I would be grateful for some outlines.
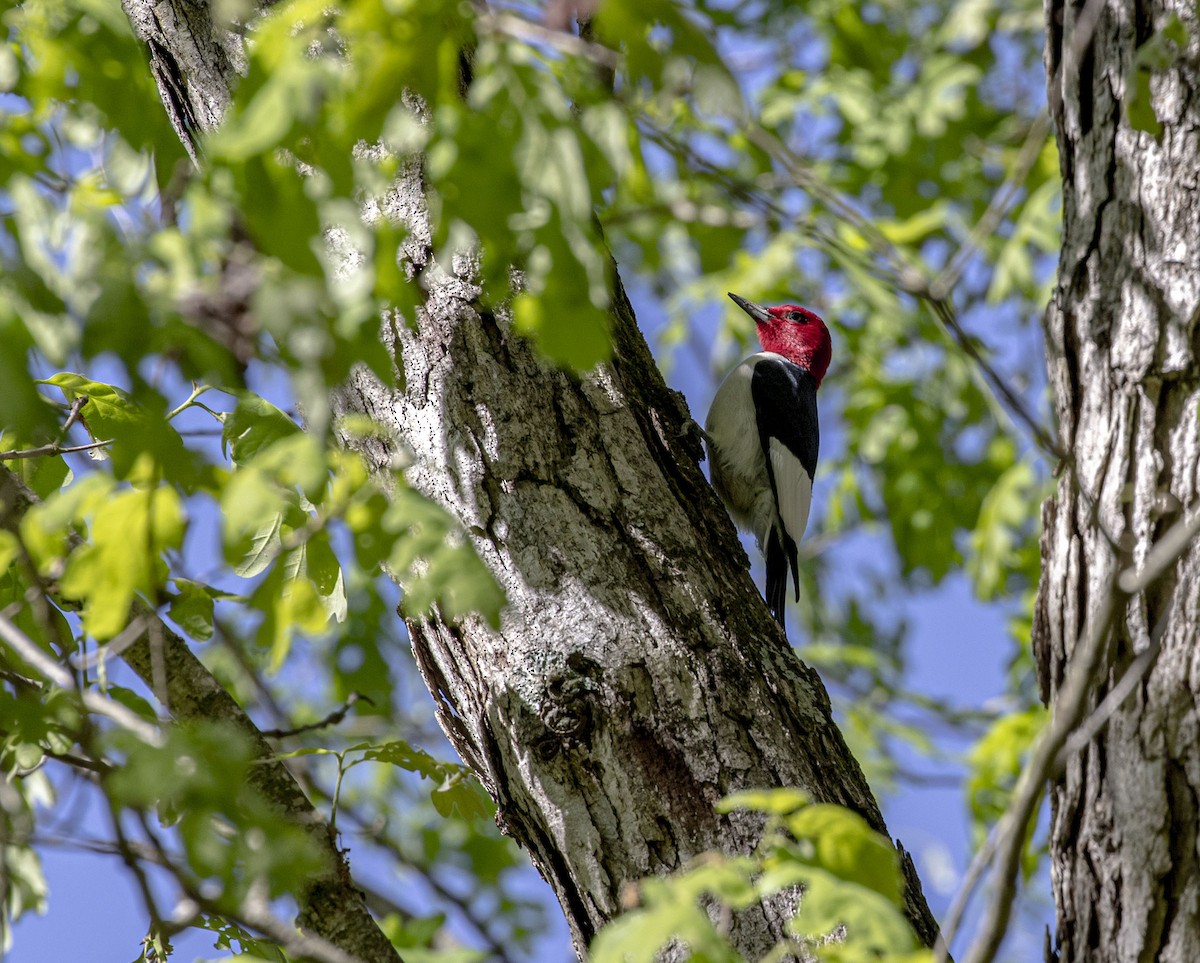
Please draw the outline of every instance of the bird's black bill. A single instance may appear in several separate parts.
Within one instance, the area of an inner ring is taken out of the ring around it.
[[[770,320],[770,316],[766,308],[754,302],[750,301],[730,292],[727,292],[728,296],[740,307],[758,323],[764,323]]]

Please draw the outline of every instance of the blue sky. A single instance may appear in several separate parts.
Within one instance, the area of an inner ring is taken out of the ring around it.
[[[127,871],[117,859],[49,844],[41,850],[50,886],[50,912],[44,917],[26,915],[16,926],[14,948],[3,958],[12,963],[45,963],[50,960],[126,963],[136,958],[146,924],[140,898]],[[895,602],[894,616],[911,624],[909,685],[915,690],[969,707],[982,705],[1004,693],[1006,663],[1012,652],[1003,607],[976,602],[964,577],[952,576],[936,589],[914,593]],[[891,832],[913,853],[935,915],[943,914],[969,856],[969,833],[963,789],[938,783],[933,785],[904,784],[881,800]],[[673,352],[669,367],[671,384],[686,394],[694,417],[701,422],[715,386],[711,358],[696,349]],[[1053,918],[1044,873],[1033,882],[1033,899],[1018,921],[1006,951],[1010,960],[1027,960],[1040,956],[1042,926]],[[107,835],[94,806],[66,800],[41,828],[42,835]],[[831,549],[849,581],[879,562],[879,541],[869,536],[853,536]],[[1038,378],[1041,373],[1041,345],[1035,331],[1030,339],[1011,327],[1009,333],[985,339],[1006,356],[1034,359]],[[652,346],[666,318],[652,295],[627,276],[631,298]],[[530,960],[550,962],[574,959],[560,913],[552,907],[552,929]],[[176,940],[177,961],[219,957],[207,935],[187,935]],[[391,879],[382,866],[366,858],[355,863],[357,870],[383,887],[410,888],[414,881]],[[697,342],[702,348],[713,335],[721,306],[697,318]],[[521,875],[522,890],[550,902],[549,889],[531,869]],[[823,407],[823,444],[829,451],[841,443],[836,423]],[[911,768],[925,772],[962,772],[912,757]],[[185,561],[196,570],[210,570],[212,560],[197,554]],[[995,315],[976,318],[980,330],[996,334]],[[755,547],[746,541],[759,585],[762,577]],[[814,515],[820,515],[822,484],[819,470]],[[961,751],[964,746],[937,736],[948,751]],[[755,299],[756,291],[737,292]]]
[[[50,911],[46,917],[27,916],[16,926],[14,947],[5,958],[13,963],[43,963],[47,960],[87,960],[91,963],[126,963],[136,958],[145,921],[140,899],[125,868],[114,858],[52,845],[42,849],[51,892]],[[894,614],[910,623],[911,689],[967,707],[980,706],[1004,693],[1005,665],[1011,653],[1004,607],[976,602],[964,577],[955,574],[938,587],[901,598]],[[969,854],[969,833],[963,789],[939,779],[930,785],[904,784],[881,799],[890,830],[914,855],[934,914],[942,914],[953,895]],[[686,394],[694,417],[701,421],[715,386],[709,360],[698,350],[688,350],[671,357],[671,383]],[[1034,899],[1018,922],[1007,949],[1010,960],[1030,959],[1040,950],[1042,926],[1051,919],[1045,879],[1034,881]],[[97,809],[80,798],[61,802],[42,835],[107,835]],[[861,567],[878,565],[881,539],[858,534],[833,547],[838,565],[851,580]],[[419,881],[396,879],[382,862],[365,857],[361,848],[354,869],[386,891],[422,892]],[[552,927],[530,960],[570,960],[572,956],[565,925],[556,906],[551,906]],[[640,320],[653,345],[666,320],[661,306],[635,282],[629,291]],[[176,941],[178,961],[219,957],[206,934],[185,934]],[[530,868],[518,877],[522,893],[551,903],[549,889]],[[192,540],[187,568],[210,573],[215,561],[201,540]],[[906,766],[922,774],[953,775],[962,771],[907,753]],[[823,444],[827,452],[842,444],[831,412],[823,408]],[[286,390],[278,380],[265,384],[267,395],[287,406]],[[699,345],[711,338],[717,316],[698,321]],[[946,752],[960,752],[964,743],[933,735]],[[745,543],[761,585],[761,565],[751,540]],[[822,485],[819,468],[814,517],[819,516]],[[468,928],[456,927],[468,945],[472,940]]]

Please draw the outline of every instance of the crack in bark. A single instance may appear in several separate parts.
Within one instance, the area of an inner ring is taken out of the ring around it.
[[[1195,8],[1169,0],[1140,0],[1134,15],[1113,1],[1106,4],[1081,67],[1076,103],[1052,101],[1064,177],[1064,227],[1058,288],[1045,317],[1048,362],[1057,410],[1079,474],[1063,473],[1054,504],[1043,507],[1043,572],[1035,618],[1034,644],[1043,696],[1052,702],[1079,629],[1119,558],[1100,526],[1120,526],[1120,556],[1140,561],[1179,509],[1199,504],[1198,478],[1196,342],[1193,325],[1200,312],[1200,256],[1181,240],[1200,231],[1200,198],[1177,189],[1200,169],[1200,144],[1185,135],[1200,118],[1194,59],[1154,79],[1154,105],[1165,128],[1161,142],[1129,127],[1122,102],[1138,48],[1174,12],[1194,31],[1198,18]],[[1136,598],[1120,616],[1090,696],[1098,700],[1150,643],[1149,629],[1165,611],[1170,618],[1157,661],[1081,756],[1071,761],[1052,791],[1051,849],[1059,952],[1064,963],[1107,963],[1132,959],[1186,961],[1200,958],[1200,933],[1191,908],[1200,898],[1200,869],[1195,858],[1196,786],[1200,786],[1195,691],[1200,682],[1189,669],[1198,642],[1195,599],[1200,592],[1200,551],[1193,547],[1163,579]],[[1066,63],[1063,2],[1049,0],[1047,63]]]

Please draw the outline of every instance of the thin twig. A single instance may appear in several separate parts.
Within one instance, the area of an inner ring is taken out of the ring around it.
[[[1007,213],[1017,192],[1025,181],[1044,148],[1045,141],[1051,130],[1051,125],[1048,111],[1041,111],[1031,126],[1012,170],[1003,185],[994,193],[988,206],[968,236],[930,285],[931,296],[940,299],[948,297],[974,253],[997,228]]]
[[[350,693],[345,702],[322,719],[315,722],[288,729],[268,729],[262,730],[262,735],[270,738],[281,739],[293,737],[301,734],[340,724],[353,706],[360,700],[375,705],[370,698],[355,691]]]
[[[250,896],[242,900],[232,909],[219,899],[215,900],[205,895],[190,874],[176,863],[151,828],[145,811],[135,809],[134,813],[155,853],[154,862],[167,870],[173,876],[184,895],[207,914],[231,920],[248,929],[255,930],[279,945],[290,956],[299,959],[309,959],[322,963],[363,963],[360,958],[341,949],[322,937],[298,932],[294,925],[274,915],[264,901]]]
[[[561,31],[553,30],[511,14],[483,13],[476,18],[477,25],[485,32],[506,36],[533,45],[545,45],[563,53],[584,58],[610,70],[615,69],[620,61],[620,54],[608,47]]]
[[[343,801],[341,807],[343,816],[351,821],[364,836],[406,868],[419,875],[435,894],[456,908],[463,918],[485,942],[489,958],[501,963],[514,963],[513,958],[501,938],[491,932],[489,919],[470,903],[469,899],[450,890],[429,868],[412,861],[399,844],[371,819],[352,803]],[[389,897],[367,887],[366,891],[369,897],[376,902],[386,906],[387,910],[405,915],[409,912]],[[330,795],[320,787],[321,794]]]
[[[1008,807],[996,826],[994,889],[982,922],[965,958],[965,963],[987,963],[993,959],[1006,932],[1016,887],[1016,880],[1028,827],[1045,791],[1047,778],[1065,741],[1083,716],[1095,669],[1107,639],[1118,600],[1125,602],[1114,577],[1111,591],[1105,593],[1097,610],[1091,614],[1084,632],[1078,641],[1056,700],[1054,718],[1035,743],[1029,759],[1019,778]],[[954,934],[947,928],[946,940],[952,939]],[[947,943],[939,946],[944,955]]]
[[[1140,569],[1134,571],[1131,567],[1120,575],[1120,589],[1129,594],[1134,594],[1148,586],[1182,555],[1188,545],[1200,532],[1200,510],[1189,519],[1182,519],[1174,524],[1151,548]]]
[[[147,628],[149,620],[146,616],[137,615],[121,633],[106,643],[97,647],[95,651],[90,653],[75,653],[70,660],[73,667],[81,671],[86,671],[95,667],[107,659],[118,656],[132,645],[136,644]]]
[[[211,386],[205,385],[201,385],[195,382],[192,382],[191,392],[188,398],[178,406],[166,414],[165,419],[170,422],[179,414],[194,404],[198,407],[202,407],[211,414],[213,412],[205,406],[196,403],[198,398],[205,393],[210,390]]]
[[[116,843],[116,849],[122,860],[134,877],[145,909],[150,919],[150,931],[154,936],[164,939],[168,939],[163,917],[159,909],[142,863],[137,854],[131,846],[121,823],[119,808],[106,789],[102,785],[101,792],[104,797]]]
[[[1031,412],[1011,387],[1010,380],[1002,377],[983,355],[975,341],[961,326],[954,308],[948,300],[936,297],[922,281],[923,286],[915,286],[910,289],[910,293],[925,300],[956,343],[974,363],[994,392],[1002,398],[1005,405],[1018,420],[1023,423],[1043,452],[1060,462],[1069,460],[1068,453]]]
[[[89,757],[67,752],[56,752],[43,746],[42,751],[47,758],[64,763],[72,767],[89,773],[104,774],[111,771],[112,767],[108,762],[102,759]]]
[[[1163,611],[1152,633],[1149,646],[1138,654],[1114,686],[1097,706],[1070,736],[1054,761],[1054,772],[1061,772],[1069,758],[1084,749],[1106,725],[1110,718],[1154,665],[1166,633],[1171,608],[1169,604]]]
[[[76,692],[86,708],[90,711],[107,717],[151,745],[162,745],[162,732],[122,704],[102,696],[90,690],[79,690],[73,675],[47,655],[7,617],[0,616],[0,637],[17,655],[56,685]]]
[[[67,418],[62,426],[60,436],[60,441],[79,418],[83,407],[89,400],[88,395],[78,395],[72,404]]]
[[[982,880],[996,852],[1000,827],[996,825],[990,832],[968,866],[961,883],[943,919],[940,933],[934,948],[934,963],[946,963],[950,960],[949,949],[957,935],[967,908],[979,884]]]
[[[37,458],[93,450],[113,444],[113,439],[74,446],[63,446],[57,442],[31,449],[13,450],[0,452],[0,461],[8,461]]]
[[[36,846],[55,847],[67,850],[73,850],[107,856],[116,856],[120,855],[117,845],[113,840],[76,834],[62,835],[51,833],[35,833],[30,839]],[[162,865],[161,859],[151,847],[134,840],[129,840],[130,850],[141,862]]]

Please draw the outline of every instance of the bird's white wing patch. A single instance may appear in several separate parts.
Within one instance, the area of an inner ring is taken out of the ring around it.
[[[799,542],[805,530],[810,512],[812,491],[812,480],[798,458],[778,439],[772,438],[770,442],[770,459],[776,487],[779,512],[786,531],[795,542]]]

